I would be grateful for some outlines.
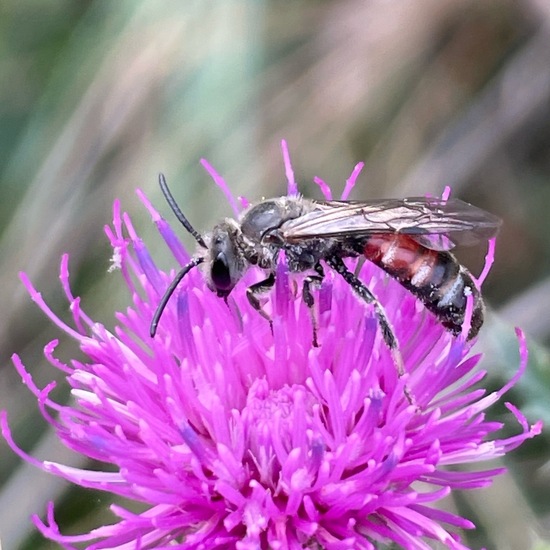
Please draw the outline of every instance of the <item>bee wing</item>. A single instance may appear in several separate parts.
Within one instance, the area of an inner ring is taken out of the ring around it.
[[[313,201],[314,207],[309,213],[286,222],[280,228],[281,235],[287,242],[296,242],[317,237],[343,239],[350,237],[358,238],[381,233],[401,233],[410,235],[422,245],[435,250],[446,250],[457,244],[464,245],[471,245],[495,236],[501,224],[501,219],[479,208],[458,199],[421,198],[377,200],[367,202],[351,201]]]

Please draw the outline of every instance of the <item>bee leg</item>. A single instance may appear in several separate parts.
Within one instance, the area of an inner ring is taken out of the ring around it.
[[[311,290],[312,287],[319,288],[323,281],[325,275],[321,264],[317,263],[313,268],[318,275],[310,275],[304,278],[302,293],[302,297],[304,302],[309,309],[312,323],[313,333],[312,345],[315,347],[319,347],[317,335],[318,335],[318,320],[315,314],[314,307],[314,299]]]
[[[325,260],[330,267],[339,273],[352,288],[355,293],[368,304],[372,305],[382,333],[383,340],[389,349],[399,377],[405,375],[404,362],[401,353],[399,349],[398,342],[390,323],[381,304],[368,288],[356,275],[349,271],[342,259],[336,256],[330,256]],[[415,404],[414,399],[409,388],[405,385],[404,392],[406,397],[410,404]]]
[[[254,284],[247,288],[246,292],[247,294],[247,298],[252,307],[265,319],[269,322],[272,333],[273,331],[273,323],[271,317],[263,309],[258,296],[259,295],[271,290],[275,283],[275,276],[272,272],[266,279]]]

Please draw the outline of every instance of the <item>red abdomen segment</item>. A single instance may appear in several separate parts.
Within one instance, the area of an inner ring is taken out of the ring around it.
[[[364,245],[363,252],[366,258],[386,271],[425,304],[426,308],[436,315],[444,327],[456,335],[461,334],[468,294],[473,296],[473,311],[468,339],[475,337],[483,323],[484,306],[479,292],[467,270],[459,264],[453,255],[448,252],[437,251],[424,247],[408,235],[400,234],[378,234],[370,236]]]

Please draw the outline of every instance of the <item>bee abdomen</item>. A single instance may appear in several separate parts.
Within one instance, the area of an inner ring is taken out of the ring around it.
[[[370,236],[363,246],[363,253],[367,259],[383,269],[423,302],[427,309],[435,315],[446,329],[456,335],[461,333],[464,321],[468,295],[473,296],[473,310],[468,339],[475,337],[483,323],[484,306],[479,292],[469,272],[459,264],[453,255],[448,252],[432,250],[421,245],[409,236],[401,234],[379,234]]]

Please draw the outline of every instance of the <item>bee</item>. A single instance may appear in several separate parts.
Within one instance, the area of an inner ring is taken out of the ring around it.
[[[496,235],[501,224],[498,217],[458,199],[414,198],[361,201],[332,201],[313,200],[298,196],[285,196],[263,200],[250,206],[236,219],[226,218],[203,237],[193,228],[176,203],[162,174],[158,178],[162,192],[177,218],[198,243],[199,251],[179,272],[168,287],[153,316],[149,334],[154,337],[163,312],[172,294],[188,272],[199,264],[205,264],[206,285],[220,297],[226,299],[250,266],[257,266],[265,272],[266,278],[247,288],[247,297],[252,307],[269,320],[262,308],[259,296],[273,287],[279,253],[284,250],[289,272],[309,273],[303,280],[302,299],[311,310],[314,304],[312,289],[322,283],[327,266],[342,276],[359,299],[373,306],[385,343],[397,358],[397,341],[384,309],[370,290],[345,264],[344,259],[362,257],[380,267],[420,300],[453,335],[460,335],[465,318],[468,296],[472,297],[473,307],[467,339],[473,339],[477,335],[483,323],[484,307],[483,300],[472,276],[450,251],[456,245],[471,245]],[[403,372],[402,361],[397,359],[399,374]],[[314,325],[314,345],[318,344]]]

